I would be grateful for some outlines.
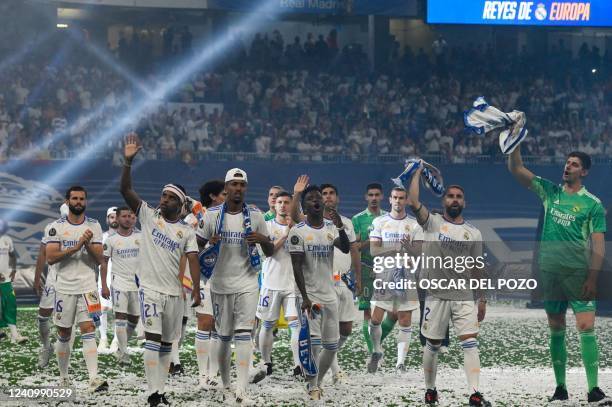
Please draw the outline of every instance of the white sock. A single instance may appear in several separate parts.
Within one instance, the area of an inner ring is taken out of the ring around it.
[[[291,334],[290,344],[292,351],[294,368],[296,366],[300,366],[299,353],[299,333],[300,329],[298,320],[291,320],[288,324]]]
[[[128,339],[127,330],[127,320],[115,319],[115,330],[117,337],[118,348],[121,353],[127,353],[127,343]]]
[[[145,368],[145,376],[146,376],[149,394],[151,394],[159,390],[157,387],[158,385],[158,367],[160,363],[159,353],[161,344],[159,342],[148,340],[146,340],[144,347],[144,356],[143,356]]]
[[[312,357],[316,364],[318,369],[320,369],[319,364],[319,358],[321,351],[321,337],[311,337],[311,349],[313,354]],[[306,376],[306,381],[308,382],[309,388],[318,387],[318,375],[313,376]]]
[[[137,327],[137,323],[133,323],[128,320],[127,324],[126,333],[127,336],[127,340],[128,342],[133,335]]]
[[[218,352],[218,357],[219,369],[223,384],[223,387],[229,388],[230,384],[230,375],[231,353],[231,342],[230,344],[231,337],[219,337]]]
[[[57,340],[55,346],[55,350],[58,362],[58,365],[60,373],[61,378],[68,377],[68,371],[71,349],[70,342],[70,338],[63,338],[58,335]]]
[[[18,336],[19,336],[19,334],[17,330],[16,325],[12,324],[8,324],[8,326],[10,330],[11,336],[14,338]]]
[[[468,385],[468,389],[471,393],[479,391],[479,385],[480,363],[478,346],[478,342],[476,338],[470,338],[460,342],[464,352],[464,369],[466,374]]]
[[[259,348],[261,352],[263,363],[271,363],[271,354],[274,340],[273,335],[273,331],[276,321],[262,321],[263,323],[259,335]]]
[[[180,365],[179,350],[179,345],[180,341],[178,339],[172,342],[171,351],[171,362],[175,365]]]
[[[338,349],[338,342],[334,342],[332,343],[323,343],[323,348],[320,353],[318,360],[318,384],[323,383],[323,379],[325,375],[329,369],[333,361]]]
[[[338,350],[334,356],[331,367],[332,371],[332,375],[337,373],[341,370],[339,366],[338,359],[338,354],[340,350],[348,338],[348,336],[342,335],[340,335],[340,338],[338,344]]]
[[[144,327],[143,326],[142,320],[140,317],[136,327],[136,333],[138,337],[143,338],[145,337]]]
[[[212,331],[211,334],[210,351],[210,355],[208,361],[208,375],[211,377],[216,377],[219,373],[219,356],[220,340],[218,335],[216,331]]]
[[[251,333],[247,332],[248,333],[238,333],[234,335],[234,339],[237,371],[237,380],[238,378],[236,389],[238,391],[246,391],[249,379],[249,370],[253,348]]]
[[[69,341],[69,346],[71,350],[73,349],[76,336],[77,327],[79,327],[75,324],[73,327],[71,331],[71,335]]]
[[[210,348],[211,344],[210,337],[210,333],[206,331],[197,330],[195,338],[195,346],[199,375],[200,378],[207,375],[208,371],[208,367],[207,364],[209,360],[210,356]]]
[[[49,317],[45,317],[40,315],[38,317],[38,322],[40,337],[43,350],[50,346],[50,336]]]
[[[412,334],[412,330],[410,326],[408,327],[399,326],[399,329],[397,337],[397,361],[396,366],[403,364],[409,349]]]
[[[106,311],[103,311],[100,316],[100,324],[98,328],[99,329],[100,339],[102,341],[107,341],[108,321],[108,316]]]
[[[380,324],[375,324],[371,321],[370,320],[369,327],[370,339],[371,339],[373,346],[373,352],[382,353],[383,351],[381,343],[382,329]]]
[[[82,350],[89,376],[90,381],[96,377],[97,377],[98,371],[98,362],[97,347],[95,335],[95,331],[90,333],[86,333],[81,335],[83,349]]]
[[[169,368],[172,355],[172,345],[162,345],[161,344],[159,354],[158,379],[158,389],[160,394],[163,394],[165,391],[165,385],[168,375]]]
[[[425,384],[427,389],[435,389],[436,385],[435,384],[436,380],[438,352],[440,348],[440,344],[436,345],[432,344],[428,339],[424,348],[423,355],[423,365],[425,380]]]

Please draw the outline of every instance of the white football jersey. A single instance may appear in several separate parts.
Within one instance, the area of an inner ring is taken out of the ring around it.
[[[397,219],[392,216],[390,212],[374,219],[372,225],[372,229],[369,235],[371,239],[381,240],[384,247],[390,248],[391,244],[397,243],[408,237],[411,241],[423,241],[424,237],[423,230],[415,218],[406,214],[403,218]],[[385,271],[392,271],[396,269],[394,267]]]
[[[262,287],[272,290],[287,291],[294,291],[296,287],[294,278],[292,265],[288,247],[288,240],[285,240],[284,246],[271,256],[265,258],[262,269],[263,275]],[[287,235],[289,229],[287,225],[280,224],[274,219],[266,222],[269,235],[273,243]]]
[[[328,304],[336,302],[338,298],[334,289],[333,276],[334,246],[334,241],[338,235],[337,227],[329,220],[324,220],[323,225],[319,228],[315,228],[311,226],[306,222],[302,222],[291,229],[289,236],[289,249],[290,253],[304,253],[305,257],[302,271],[304,275],[306,292],[313,303]]]
[[[57,276],[56,269],[56,264],[52,265],[48,265],[48,268],[46,280],[46,285],[54,286],[56,281]],[[41,244],[45,246],[46,247],[47,242],[48,232],[51,227],[52,223],[48,223],[50,224],[46,225],[44,230],[43,237],[41,240]]]
[[[118,231],[110,235],[104,243],[104,256],[108,259],[109,263],[112,261],[113,267],[112,277],[106,279],[114,289],[121,291],[137,291],[136,278],[136,272],[139,266],[139,261],[140,247],[142,239],[140,230],[132,230],[129,235],[123,235]]]
[[[245,238],[244,219],[242,211],[235,214],[225,213],[222,228],[220,252],[210,282],[212,291],[219,294],[228,294],[258,291],[257,271],[252,267]],[[197,234],[201,239],[209,240],[216,232],[216,222],[221,213],[222,205],[208,208],[203,219],[198,226]],[[268,230],[263,216],[259,209],[253,207],[249,207],[252,231],[268,236]]]
[[[172,296],[180,296],[182,292],[182,284],[179,280],[179,264],[181,256],[185,254],[198,252],[197,243],[193,229],[182,220],[171,222],[164,219],[159,210],[153,208],[142,200],[137,213],[142,228],[140,258],[137,274],[140,280],[140,287]]]
[[[9,265],[9,254],[14,252],[14,248],[12,239],[6,234],[0,237],[0,281],[9,281],[11,271]]]
[[[55,286],[56,292],[67,294],[83,294],[97,290],[96,274],[97,262],[88,252],[84,244],[80,251],[56,263],[56,270],[57,276]],[[46,241],[47,245],[55,243],[58,243],[62,251],[75,246],[85,231],[89,229],[94,233],[90,243],[94,245],[102,245],[102,230],[97,220],[91,218],[85,217],[82,223],[78,224],[72,224],[67,218],[61,218],[51,223],[47,233]]]
[[[350,253],[344,253],[336,247],[334,250],[333,273],[334,273],[333,277],[335,282],[341,281],[340,276],[350,270],[352,262]],[[349,218],[340,215],[342,222],[345,227],[345,231],[351,244],[356,241],[356,236],[352,222]]]
[[[456,258],[470,256],[474,258],[483,255],[483,245],[481,232],[468,222],[458,224],[447,221],[442,215],[430,213],[429,218],[422,226],[424,233],[423,253],[427,256],[448,257]],[[446,279],[450,280],[465,279],[469,277],[469,272],[459,272],[451,268],[437,268],[433,263],[422,269],[422,276],[431,279]],[[429,294],[441,299],[454,300],[467,300],[472,298],[471,290],[467,288],[463,290],[427,290]]]

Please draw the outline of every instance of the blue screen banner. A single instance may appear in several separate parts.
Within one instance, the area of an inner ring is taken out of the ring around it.
[[[501,25],[560,26],[612,26],[612,0],[557,0],[515,1],[485,0],[427,0],[427,22],[431,24],[468,24]]]

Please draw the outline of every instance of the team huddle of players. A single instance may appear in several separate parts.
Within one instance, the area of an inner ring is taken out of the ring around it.
[[[269,193],[270,212],[265,213],[246,203],[247,173],[237,168],[227,171],[224,181],[210,181],[201,186],[199,202],[188,197],[182,185],[165,184],[160,201],[154,207],[141,199],[131,185],[131,163],[141,148],[135,133],[126,138],[120,190],[127,204],[107,213],[116,216],[116,230],[104,236],[98,221],[85,216],[87,193],[82,187],[72,187],[66,192],[67,213],[46,227],[40,257],[50,265],[38,315],[42,341],[40,364],[46,366],[53,351],[49,338],[49,320],[52,312],[58,335],[55,347],[62,385],[70,385],[68,370],[74,327],[78,324],[92,392],[106,390],[109,383],[99,376],[95,328],[103,309],[100,298],[111,299],[114,312],[118,363],[129,363],[127,344],[141,321],[144,332],[144,366],[150,405],[169,404],[164,387],[172,363],[179,366],[176,349],[185,336],[186,319],[194,309],[198,320],[195,342],[200,388],[212,391],[216,389],[230,396],[231,341],[233,341],[237,382],[232,397],[239,404],[252,404],[247,393],[248,382],[257,383],[272,374],[273,332],[282,311],[291,332],[294,374],[305,379],[309,399],[321,400],[323,379],[331,368],[332,383],[345,380],[336,356],[350,335],[357,313],[356,296],[364,313],[364,334],[372,352],[366,368],[371,374],[377,371],[383,358],[383,325],[389,320],[398,322],[396,371],[401,375],[411,339],[412,312],[421,305],[425,402],[433,405],[439,400],[436,388],[437,357],[452,321],[463,350],[470,406],[490,405],[479,391],[480,365],[477,336],[487,303],[478,293],[467,290],[392,293],[372,289],[372,257],[406,252],[438,256],[481,256],[483,248],[481,232],[463,219],[464,191],[459,185],[448,186],[442,199],[443,213],[431,213],[419,200],[419,171],[406,189],[394,187],[389,196],[390,212],[382,210],[383,187],[378,183],[366,186],[367,209],[350,219],[338,214],[339,192],[333,184],[311,185],[307,176],[299,176],[292,193],[273,186]],[[419,278],[461,278],[452,270],[433,267],[419,271]],[[210,250],[212,275],[202,283],[198,252]],[[406,271],[392,266],[376,277],[392,280],[406,277]],[[299,339],[300,330],[306,321],[310,332],[306,349]],[[305,349],[316,365],[316,374],[304,366]],[[252,365],[254,342],[261,355],[261,363],[255,370]],[[134,228],[137,216],[141,230]],[[112,261],[112,279],[107,271]]]

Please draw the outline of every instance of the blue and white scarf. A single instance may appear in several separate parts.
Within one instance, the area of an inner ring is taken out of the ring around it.
[[[211,278],[220,252],[221,240],[214,245],[212,245],[200,252],[199,259],[201,275],[207,280]],[[256,244],[247,244],[247,248],[251,265],[256,271],[261,267],[261,261]],[[244,219],[243,223],[245,230],[245,235],[248,235],[253,232],[251,224],[250,211],[247,205],[243,202],[242,210]],[[227,204],[223,204],[216,222],[215,235],[221,235],[223,227],[224,216],[227,209]]]
[[[464,113],[464,124],[467,130],[479,135],[483,135],[492,130],[499,128],[504,128],[499,137],[499,142],[500,148],[503,154],[510,154],[529,133],[525,127],[526,118],[524,113],[516,110],[506,113],[488,104],[482,95],[474,101],[472,108]]]
[[[424,186],[432,192],[436,197],[441,197],[445,191],[441,172],[434,166],[417,158],[406,159],[404,171],[397,177],[391,179],[394,184],[401,188],[408,190],[409,188],[409,183],[413,175],[420,166],[421,160],[424,166],[421,176],[421,180]]]

